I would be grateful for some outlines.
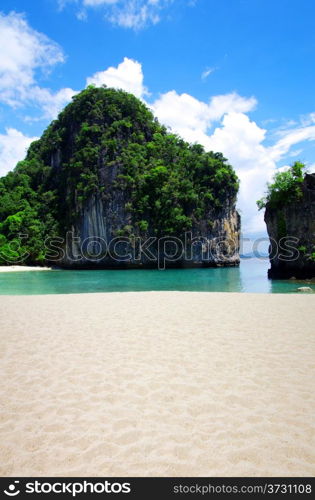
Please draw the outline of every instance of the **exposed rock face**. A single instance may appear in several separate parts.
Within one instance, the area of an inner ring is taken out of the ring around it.
[[[105,198],[98,194],[92,196],[84,206],[66,242],[62,260],[57,264],[65,267],[86,268],[123,268],[154,267],[208,267],[235,266],[239,265],[240,216],[235,208],[235,202],[227,198],[225,207],[214,214],[210,207],[202,220],[195,222],[191,230],[177,236],[164,236],[159,238],[154,235],[154,227],[150,224],[147,231],[143,232],[136,229],[132,216],[125,208],[127,200],[123,192],[114,189],[110,196]],[[125,233],[121,235],[125,227],[132,227],[132,234]],[[210,229],[208,220],[213,221]]]
[[[267,203],[265,214],[265,220],[269,237],[271,242],[269,252],[271,267],[269,271],[269,278],[284,279],[294,277],[302,279],[306,279],[315,277],[315,174],[306,174],[302,188],[303,196],[301,200],[290,203],[280,209],[273,209]]]

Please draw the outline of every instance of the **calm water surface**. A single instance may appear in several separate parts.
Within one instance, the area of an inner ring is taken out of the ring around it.
[[[166,290],[171,291],[228,292],[279,293],[294,293],[304,283],[287,280],[268,280],[267,273],[269,266],[268,259],[242,259],[240,268],[228,268],[178,269],[161,271],[157,270],[105,270],[81,271],[67,270],[0,273],[0,295],[24,295],[47,294],[86,293],[109,292],[148,291],[159,291]],[[315,285],[306,285],[311,287],[315,290]]]

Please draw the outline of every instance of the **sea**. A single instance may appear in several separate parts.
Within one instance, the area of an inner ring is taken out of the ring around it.
[[[310,286],[315,293],[315,284],[310,284],[294,280],[272,280],[268,279],[267,271],[270,266],[268,258],[260,258],[249,257],[241,259],[240,267],[224,268],[207,268],[152,270],[64,270],[13,272],[0,272],[0,295],[70,294],[81,293],[155,291],[225,292],[256,293],[297,293],[300,286]]]

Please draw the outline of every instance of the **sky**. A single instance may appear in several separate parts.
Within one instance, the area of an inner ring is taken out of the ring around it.
[[[161,122],[188,141],[202,143],[206,150],[221,151],[235,169],[241,181],[238,206],[242,219],[242,228],[245,235],[254,236],[266,234],[262,213],[257,211],[256,200],[264,195],[267,183],[278,169],[284,169],[297,160],[305,162],[311,172],[315,170],[315,3],[311,0],[161,0],[42,0],[38,2],[15,0],[1,0],[0,12],[0,175],[4,175],[23,159],[30,143],[38,137],[75,94],[91,83],[124,89],[144,100]]]

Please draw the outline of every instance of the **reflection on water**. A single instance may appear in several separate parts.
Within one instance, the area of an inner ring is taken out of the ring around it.
[[[76,293],[117,292],[130,291],[156,291],[160,290],[235,292],[272,293],[288,293],[296,292],[298,287],[303,285],[287,280],[268,281],[267,272],[269,265],[268,259],[259,259],[251,258],[242,260],[239,268],[229,268],[175,269],[162,271],[156,270],[108,270],[76,271],[60,270],[44,272],[22,272],[0,273],[0,294],[16,295]],[[315,285],[311,285],[314,290],[315,292]]]

